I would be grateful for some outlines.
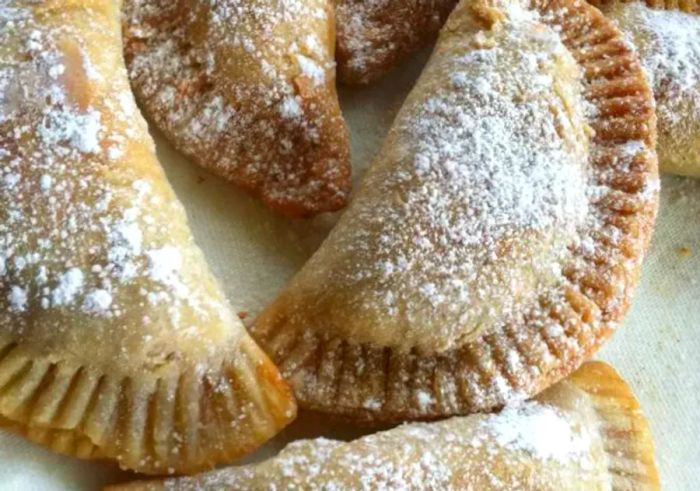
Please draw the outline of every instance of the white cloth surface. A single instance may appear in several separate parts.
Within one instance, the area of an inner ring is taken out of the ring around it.
[[[652,247],[645,264],[642,280],[625,323],[600,353],[600,357],[612,363],[634,388],[651,423],[664,489],[674,491],[695,490],[700,483],[700,331],[700,181],[666,176],[662,184],[662,206]],[[325,216],[309,221],[290,221],[268,211],[254,199],[189,163],[156,135],[160,157],[172,183],[187,209],[193,230],[215,273],[219,277],[236,309],[254,313],[270,300],[315,249],[333,224],[333,217]],[[135,478],[129,474],[118,471],[113,464],[81,461],[56,455],[9,433],[0,432],[0,491],[93,491],[106,484]],[[356,181],[377,150],[395,113],[413,82],[425,58],[425,52],[414,63],[397,71],[378,85],[367,89],[342,91],[342,104],[351,129]],[[302,415],[291,427],[246,461],[262,458],[275,453],[289,440],[322,435],[348,439],[362,434],[362,430]]]

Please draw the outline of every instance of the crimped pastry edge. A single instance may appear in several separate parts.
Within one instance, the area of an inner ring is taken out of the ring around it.
[[[649,426],[636,398],[630,388],[613,367],[604,362],[597,361],[586,363],[561,383],[574,386],[576,391],[582,391],[593,412],[595,425],[600,435],[612,491],[656,491],[660,489],[659,477],[655,462],[653,443]],[[153,481],[136,481],[122,485],[108,486],[104,491],[153,491],[173,488],[178,488],[177,482]],[[202,491],[215,487],[201,484]],[[198,486],[189,481],[190,486]],[[556,392],[558,387],[551,388]]]
[[[599,421],[601,434],[603,441],[614,491],[632,490],[649,491],[661,489],[659,475],[656,466],[653,441],[650,427],[634,394],[626,382],[612,366],[599,360],[587,363],[568,377],[569,381],[588,394]]]
[[[56,452],[85,459],[100,458],[115,459],[121,467],[148,474],[188,474],[211,469],[217,463],[231,460],[255,449],[276,434],[296,417],[296,407],[290,390],[267,357],[247,335],[241,343],[238,358],[223,363],[220,368],[203,374],[195,368],[162,370],[155,377],[147,373],[140,379],[117,376],[55,357],[35,356],[18,341],[0,335],[0,425]]]
[[[695,156],[700,150],[700,136],[690,141],[679,141],[679,134],[690,136],[696,134],[689,127],[700,125],[698,118],[692,118],[692,111],[674,125],[660,117],[658,128],[658,145],[657,149],[661,171],[671,174],[696,178],[700,177],[700,169],[695,163]],[[681,12],[693,15],[700,15],[700,0],[694,0],[587,0],[593,5],[599,8],[608,15],[618,6],[640,2],[654,10],[664,10],[670,12]],[[668,91],[662,87],[655,88],[658,107],[667,103]],[[615,20],[615,16],[611,16]]]

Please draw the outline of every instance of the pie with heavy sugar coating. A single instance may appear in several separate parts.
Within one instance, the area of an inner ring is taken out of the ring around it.
[[[492,410],[513,399],[532,396],[578,368],[606,340],[625,314],[652,231],[658,199],[654,102],[638,60],[615,27],[596,9],[578,0],[535,1],[462,1],[448,19],[429,63],[403,107],[353,201],[323,245],[256,321],[252,332],[290,380],[302,407],[369,421],[400,421]]]
[[[277,369],[247,334],[193,240],[184,212],[156,159],[153,142],[131,94],[122,53],[119,2],[108,0],[3,1],[0,39],[0,423],[59,452],[73,456],[116,459],[122,467],[146,473],[184,473],[208,469],[254,449],[273,436],[295,416],[295,404]]]

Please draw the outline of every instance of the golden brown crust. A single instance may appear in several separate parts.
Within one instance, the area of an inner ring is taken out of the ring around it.
[[[535,400],[493,415],[475,415],[426,424],[405,425],[347,442],[322,439],[298,441],[290,444],[277,456],[256,464],[219,470],[198,476],[162,481],[139,482],[107,488],[112,490],[153,491],[165,489],[183,491],[226,489],[231,491],[265,489],[277,485],[309,490],[329,489],[356,489],[362,485],[376,488],[403,489],[556,490],[590,489],[619,491],[636,490],[651,491],[660,489],[649,428],[638,404],[629,388],[612,367],[600,362],[586,364],[573,374],[543,393]],[[507,429],[507,435],[499,435],[498,426]],[[537,437],[533,440],[526,437],[528,433]]]
[[[588,394],[601,423],[600,430],[604,440],[608,463],[608,468],[612,477],[612,490],[661,490],[660,480],[656,464],[653,441],[650,428],[639,404],[631,389],[613,367],[603,362],[589,362],[572,374],[566,379]]]
[[[333,61],[335,36],[332,8],[330,0],[294,1],[282,6],[268,0],[212,2],[202,1],[126,0],[124,28],[126,57],[133,89],[146,114],[178,149],[198,164],[260,196],[267,205],[295,218],[342,208],[346,204],[351,185],[348,134],[337,99]]]
[[[650,81],[656,100],[656,112],[658,120],[658,152],[660,171],[692,177],[700,177],[700,67],[700,50],[697,46],[697,39],[700,34],[700,3],[694,0],[678,2],[649,0],[645,3],[617,0],[611,1],[591,2],[601,8],[606,15],[617,24],[631,44],[636,48]]]
[[[148,474],[193,473],[213,468],[217,463],[230,461],[254,450],[288,424],[296,416],[291,393],[274,366],[251,340],[246,340],[237,359],[227,363],[216,372],[198,375],[192,371],[168,374],[145,383],[141,381],[99,372],[88,366],[73,367],[69,361],[52,362],[33,357],[17,343],[2,344],[0,363],[0,425],[56,452],[85,459],[116,459],[122,467]]]
[[[457,0],[423,0],[408,2],[404,0],[391,0],[380,2],[365,0],[338,0],[336,8],[338,30],[336,59],[338,63],[338,75],[340,82],[353,85],[369,84],[377,80],[419,48],[428,44],[434,40],[447,17],[456,4]]]
[[[658,174],[654,148],[656,136],[652,95],[635,56],[621,39],[619,31],[596,9],[581,1],[559,0],[532,4],[546,23],[561,30],[561,38],[582,69],[585,81],[584,96],[594,108],[590,126],[595,130],[589,161],[597,183],[610,189],[591,204],[603,221],[589,232],[593,243],[585,249],[572,248],[573,258],[563,269],[567,284],[560,296],[542,296],[532,310],[514,321],[500,325],[459,347],[442,352],[414,349],[409,352],[335,336],[331,326],[317,325],[312,317],[304,324],[303,292],[285,291],[258,319],[252,331],[291,382],[302,407],[332,413],[349,419],[376,422],[424,419],[492,410],[505,404],[510,398],[534,395],[569,374],[589,358],[609,336],[628,308],[630,294],[637,282],[641,260],[649,243],[657,208]],[[625,159],[627,142],[638,142],[645,150]],[[462,3],[452,16],[464,14],[468,7]],[[491,13],[487,4],[482,12]]]
[[[252,450],[274,435],[296,415],[292,394],[272,363],[248,335],[233,312],[191,234],[184,212],[156,159],[153,142],[131,96],[121,46],[118,3],[105,0],[28,2],[19,0],[4,4],[13,19],[0,21],[0,166],[6,178],[0,192],[0,399],[0,423],[59,452],[85,458],[109,458],[130,469],[157,474],[203,470]]]

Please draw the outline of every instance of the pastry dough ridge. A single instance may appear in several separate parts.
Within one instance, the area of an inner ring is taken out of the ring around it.
[[[322,438],[292,442],[277,456],[257,464],[220,470],[194,477],[154,482],[141,482],[107,488],[111,490],[151,491],[164,490],[178,491],[219,489],[238,490],[268,489],[275,485],[311,490],[356,489],[426,490],[430,489],[529,490],[660,490],[649,427],[630,389],[611,366],[601,363],[587,363],[572,375],[541,394],[536,400],[506,409],[500,414],[458,417],[435,423],[409,424],[347,442],[335,441]]]
[[[599,4],[604,13],[618,25],[628,40],[637,49],[655,95],[659,137],[657,149],[661,171],[692,177],[700,177],[700,40],[700,3],[694,1],[674,2],[653,1],[645,2],[604,1],[591,3]]]

